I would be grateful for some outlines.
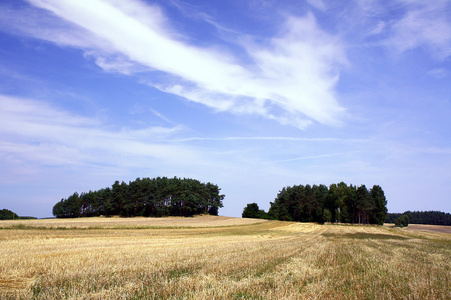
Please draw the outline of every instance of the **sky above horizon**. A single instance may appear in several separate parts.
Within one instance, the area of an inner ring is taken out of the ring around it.
[[[379,184],[385,192],[389,212],[438,210],[451,213],[451,1],[395,0],[391,1],[359,0],[342,2],[321,0],[184,1],[102,0],[3,0],[0,4],[0,208],[7,208],[22,216],[49,217],[56,202],[70,195],[111,186],[116,180],[128,182],[137,178],[165,176],[193,178],[218,185],[225,197],[220,215],[239,217],[247,203],[255,202],[266,211],[283,186],[344,183],[370,188]]]

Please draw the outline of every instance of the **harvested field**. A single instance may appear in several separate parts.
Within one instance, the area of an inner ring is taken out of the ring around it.
[[[446,226],[432,225],[414,224],[410,224],[407,229],[410,230],[421,231],[425,231],[441,233],[447,233],[451,234],[451,226]]]
[[[19,227],[46,228],[72,229],[76,228],[80,229],[97,228],[154,228],[177,227],[207,227],[232,226],[252,224],[262,222],[266,222],[266,220],[250,219],[237,218],[205,215],[204,216],[184,217],[149,218],[141,217],[129,218],[111,217],[113,218],[103,217],[65,219],[13,220],[5,221],[0,221],[0,228],[15,228]]]
[[[87,224],[96,220],[80,220],[78,228],[72,222],[71,229],[65,229],[72,220],[52,220],[52,225],[40,225],[4,226],[0,233],[0,299],[7,299],[329,299],[450,299],[451,265],[451,235],[377,226],[324,225],[273,221],[244,220],[238,218],[204,217],[191,219],[200,226],[186,226],[187,219],[171,218],[159,221],[173,224],[149,228],[133,219],[118,219],[128,221],[127,225],[108,222],[93,226]]]

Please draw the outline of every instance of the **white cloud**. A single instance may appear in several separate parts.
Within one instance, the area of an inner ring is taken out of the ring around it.
[[[337,138],[312,138],[292,137],[278,136],[280,137],[274,136],[263,136],[245,137],[234,136],[230,137],[194,137],[178,139],[178,141],[188,142],[191,141],[257,141],[292,142],[336,142],[341,140]],[[357,142],[360,140],[352,140],[352,142]]]
[[[386,23],[385,22],[380,20],[374,28],[370,31],[369,35],[377,35],[383,32],[383,31],[386,27]]]
[[[398,53],[402,53],[406,51],[421,47],[429,49],[434,57],[441,60],[451,56],[451,20],[449,17],[449,12],[451,5],[449,1],[400,1],[405,3],[406,14],[399,20],[395,21],[392,27],[392,36],[388,39],[387,44],[395,49]]]
[[[448,75],[448,71],[446,69],[442,68],[436,68],[427,72],[428,75],[438,79],[441,79],[447,76]]]
[[[170,30],[170,23],[158,7],[145,4],[137,0],[124,1],[84,0],[77,1],[45,0],[28,0],[34,5],[51,12],[60,18],[58,27],[54,17],[48,25],[40,21],[41,15],[35,12],[29,17],[41,26],[30,28],[22,28],[22,31],[41,39],[45,39],[61,45],[70,45],[84,49],[88,55],[94,56],[97,64],[106,70],[129,74],[151,70],[159,71],[167,74],[162,78],[145,79],[147,83],[162,90],[208,106],[219,111],[227,111],[238,114],[257,114],[281,123],[303,128],[315,121],[326,124],[338,124],[343,111],[336,99],[334,89],[338,81],[339,67],[346,62],[343,48],[338,40],[322,31],[311,14],[303,18],[290,17],[283,25],[281,35],[266,40],[270,43],[250,43],[238,45],[246,52],[252,64],[241,65],[239,58],[230,52],[220,51],[218,47],[202,48],[193,46],[188,43],[189,38]],[[317,5],[323,3],[317,0]]]
[[[317,121],[324,123],[333,123],[338,121],[334,118],[344,111],[339,107],[334,94],[334,88],[338,80],[338,67],[346,63],[346,59],[339,40],[327,34],[319,29],[313,15],[309,14],[306,18],[291,18],[286,22],[283,36],[272,39],[270,49],[251,49],[251,54],[256,60],[262,75],[259,84],[267,95],[262,94],[260,98],[269,98],[275,104],[285,108],[289,112],[301,112]]]
[[[27,35],[39,39],[47,40],[60,46],[67,46],[85,49],[92,47],[101,47],[106,49],[105,41],[100,40],[89,32],[77,26],[66,22],[61,22],[61,19],[56,16],[52,13],[35,7],[25,7],[17,8],[8,6],[5,4],[0,4],[0,28],[5,31],[21,35]]]
[[[326,7],[323,1],[321,0],[307,0],[309,4],[318,9],[323,11],[326,10]]]
[[[180,163],[187,164],[201,164],[202,159],[194,149],[181,145],[172,144],[165,139],[178,134],[183,128],[179,126],[167,127],[152,127],[141,129],[134,129],[124,128],[116,130],[110,129],[99,121],[58,110],[39,101],[0,96],[0,118],[2,122],[0,128],[0,156],[13,158],[19,160],[41,165],[81,165],[88,164],[129,165],[138,165],[152,161],[161,161],[170,164]]]
[[[323,154],[319,155],[307,156],[293,158],[276,161],[277,163],[288,162],[292,162],[302,160],[308,160],[321,158],[339,156],[345,154],[349,154],[349,152],[341,152],[337,153]]]

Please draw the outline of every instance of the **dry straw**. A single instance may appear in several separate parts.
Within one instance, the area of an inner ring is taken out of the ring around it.
[[[0,223],[0,227],[7,228],[0,231],[0,299],[316,299],[404,299],[450,299],[451,259],[451,235],[444,233],[430,233],[375,226],[353,226],[309,224],[206,216],[193,218],[137,219],[102,218],[67,220],[37,220],[27,223]]]

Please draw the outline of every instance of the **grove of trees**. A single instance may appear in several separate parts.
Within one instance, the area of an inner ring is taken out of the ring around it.
[[[15,213],[7,209],[4,209],[0,210],[0,220],[6,220],[19,219],[19,216]]]
[[[87,217],[105,215],[119,215],[124,217],[143,216],[149,217],[150,216],[160,217],[167,216],[189,216],[208,213],[212,215],[217,215],[219,208],[223,207],[222,201],[225,196],[220,194],[220,189],[217,185],[210,183],[202,183],[196,179],[158,177],[153,179],[147,178],[138,178],[134,181],[128,183],[116,181],[111,188],[107,187],[96,191],[91,191],[79,194],[77,192],[55,204],[53,208],[53,215],[59,218],[66,218]]]
[[[333,184],[328,187],[324,185],[298,185],[290,187],[284,187],[277,196],[274,202],[270,202],[270,208],[268,212],[268,218],[278,220],[306,222],[335,222],[365,224],[383,224],[387,215],[387,203],[384,192],[380,186],[374,185],[369,191],[365,185],[358,186],[348,185],[341,181],[339,184]]]

